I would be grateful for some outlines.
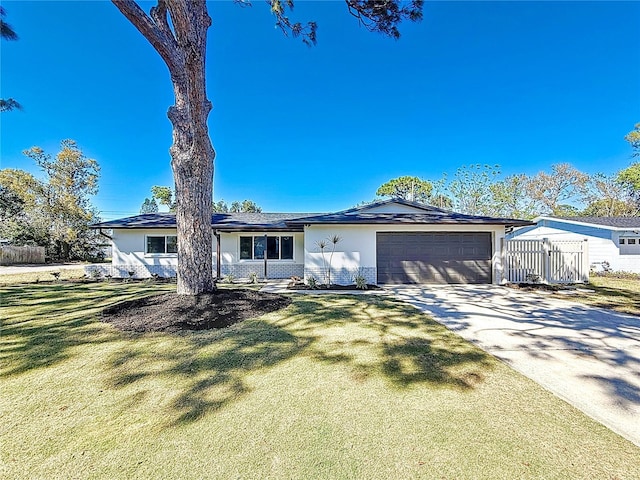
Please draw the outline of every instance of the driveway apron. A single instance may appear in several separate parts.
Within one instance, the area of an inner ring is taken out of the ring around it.
[[[627,439],[640,446],[640,318],[553,298],[548,295],[524,292],[504,287],[488,285],[460,286],[415,286],[403,285],[385,287],[398,298],[432,315],[437,321],[495,356]]]

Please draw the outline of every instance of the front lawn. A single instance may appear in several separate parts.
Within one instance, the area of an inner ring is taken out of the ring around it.
[[[336,479],[394,479],[398,478],[489,479],[543,478],[548,479],[640,479],[640,450],[548,392],[445,329],[411,307],[381,296],[294,296],[290,307],[221,330],[173,333],[127,334],[99,321],[102,308],[120,301],[175,289],[175,284],[109,283],[26,285],[1,287],[0,375],[1,379],[0,475],[8,479],[39,478],[179,479],[211,478]]]
[[[84,267],[80,266],[78,268],[68,269],[57,269],[53,268],[49,271],[29,272],[25,273],[5,274],[0,274],[0,286],[13,285],[27,283],[38,283],[42,282],[47,283],[54,282],[56,279],[52,272],[59,272],[58,280],[80,279],[84,277]]]
[[[577,296],[571,299],[594,306],[611,309],[621,312],[640,316],[640,278],[618,278],[611,276],[591,276],[588,288],[595,290],[595,293],[589,293]]]

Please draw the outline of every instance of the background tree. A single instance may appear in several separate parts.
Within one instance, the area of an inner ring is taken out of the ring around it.
[[[580,201],[587,195],[588,191],[587,187],[589,179],[588,175],[581,172],[568,163],[561,163],[552,165],[550,174],[544,172],[540,172],[532,178],[528,185],[529,189],[529,195],[536,203],[538,214],[548,214],[562,216],[567,216],[568,211],[567,206]]]
[[[439,180],[431,182],[432,186],[431,196],[428,202],[433,206],[445,209],[453,209],[453,201],[450,197],[446,195],[447,176],[445,172]]]
[[[492,211],[492,200],[490,187],[494,182],[495,178],[500,174],[500,165],[491,165],[471,164],[473,165],[463,166],[457,170],[449,187],[449,191],[452,197],[455,210],[462,213],[473,215],[490,215]]]
[[[59,260],[82,260],[95,258],[99,254],[96,234],[90,229],[90,225],[98,220],[95,208],[91,205],[90,196],[95,195],[98,189],[99,167],[96,160],[87,158],[73,140],[63,140],[58,154],[53,158],[37,146],[27,150],[23,153],[35,161],[42,171],[45,179],[40,181],[26,171],[11,169],[0,170],[0,185],[5,192],[5,199],[10,195],[19,198],[22,208],[19,218],[14,221],[3,223],[2,233],[14,243],[45,245],[48,258]]]
[[[633,156],[640,156],[640,123],[636,123],[633,130],[625,136],[625,140],[630,144],[634,151]]]
[[[2,169],[0,173],[0,238],[6,239],[14,245],[32,245],[49,246],[50,240],[49,223],[43,211],[43,189],[40,182],[28,172],[16,169]]]
[[[491,196],[489,205],[485,210],[491,215],[509,218],[528,219],[534,218],[537,214],[535,206],[535,201],[528,195],[530,178],[525,174],[515,174],[489,185]]]
[[[13,41],[18,40],[18,36],[13,29],[9,24],[5,22],[4,17],[6,16],[6,12],[2,6],[0,6],[0,37],[4,40],[8,40]],[[0,99],[0,112],[8,111],[15,109],[22,109],[22,107],[17,101],[12,98],[6,99]]]
[[[219,200],[221,201],[215,202],[212,205],[212,212],[217,213],[229,213],[229,207],[224,200]]]
[[[168,207],[170,212],[175,212],[176,208],[176,203],[174,200],[174,194],[171,188],[166,186],[151,186],[152,199],[157,200],[157,204]]]
[[[151,200],[146,198],[142,206],[149,205],[152,210],[155,203],[155,210],[140,213],[154,213],[158,211],[158,204],[168,207],[170,212],[175,212],[176,204],[174,200],[174,193],[170,187],[164,186],[154,186],[151,188],[152,196]],[[251,200],[235,201],[228,205],[223,199],[217,202],[212,202],[212,207],[211,212],[216,213],[236,213],[240,212],[253,213],[261,213],[263,209]]]
[[[213,203],[213,213],[258,213],[262,212],[262,208],[260,207],[254,202],[250,200],[245,200],[241,202],[237,201],[232,202],[230,206],[223,200]]]
[[[635,206],[640,210],[640,162],[635,162],[627,168],[620,171],[617,176],[617,180],[623,185]],[[640,156],[640,123],[637,123],[632,131],[625,136],[625,140],[629,143],[633,150],[632,157]]]
[[[433,187],[432,183],[414,176],[403,176],[390,180],[379,187],[376,192],[376,196],[398,198],[427,204],[430,200]]]
[[[229,210],[232,213],[261,213],[262,209],[254,202],[250,200],[243,200],[242,202],[234,201],[231,206]]]
[[[626,168],[620,171],[617,175],[616,179],[626,190],[631,200],[637,208],[640,208],[640,162],[637,162]]]
[[[602,173],[591,175],[588,184],[589,193],[586,196],[587,206],[579,215],[588,216],[599,216],[603,217],[622,216],[635,216],[638,212],[638,206],[634,204],[633,200],[626,185],[619,179],[618,175],[608,176]]]
[[[214,290],[212,258],[212,232],[210,226],[215,151],[209,137],[207,119],[212,106],[206,95],[206,73],[205,68],[207,31],[211,23],[205,0],[159,0],[148,15],[133,0],[111,0],[115,5],[149,42],[168,66],[176,103],[169,108],[168,115],[173,127],[173,142],[170,152],[176,191],[176,215],[178,242],[178,278],[177,293],[182,294],[195,294]],[[366,28],[396,38],[400,37],[397,26],[404,18],[415,21],[422,19],[422,0],[403,2],[396,0],[377,2],[369,0],[347,0],[348,11]],[[308,22],[306,26],[290,21],[286,13],[294,7],[294,0],[268,0],[277,25],[284,33],[300,37],[309,45],[316,43],[316,23]],[[245,5],[251,2],[241,0]]]
[[[140,210],[140,214],[144,214],[157,213],[159,210],[158,205],[154,197],[150,197],[152,198],[145,198],[145,199],[141,206]]]

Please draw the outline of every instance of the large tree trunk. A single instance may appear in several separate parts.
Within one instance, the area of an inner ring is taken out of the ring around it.
[[[212,291],[215,287],[213,280],[211,219],[213,182],[213,164],[215,153],[208,134],[207,119],[212,106],[206,96],[205,62],[206,58],[206,33],[211,23],[204,0],[158,0],[158,5],[152,8],[149,17],[133,0],[112,0],[115,5],[147,39],[161,56],[169,68],[175,96],[175,105],[169,108],[168,116],[173,126],[173,143],[170,149],[176,192],[176,212],[178,243],[178,293],[192,295]],[[167,15],[171,16],[171,28]]]

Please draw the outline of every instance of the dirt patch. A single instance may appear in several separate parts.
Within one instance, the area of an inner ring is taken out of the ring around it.
[[[291,303],[291,299],[283,295],[240,289],[221,289],[214,293],[191,296],[168,293],[120,303],[107,308],[103,312],[102,320],[123,331],[138,332],[175,332],[185,330],[203,330],[224,328],[248,319],[284,308]]]

